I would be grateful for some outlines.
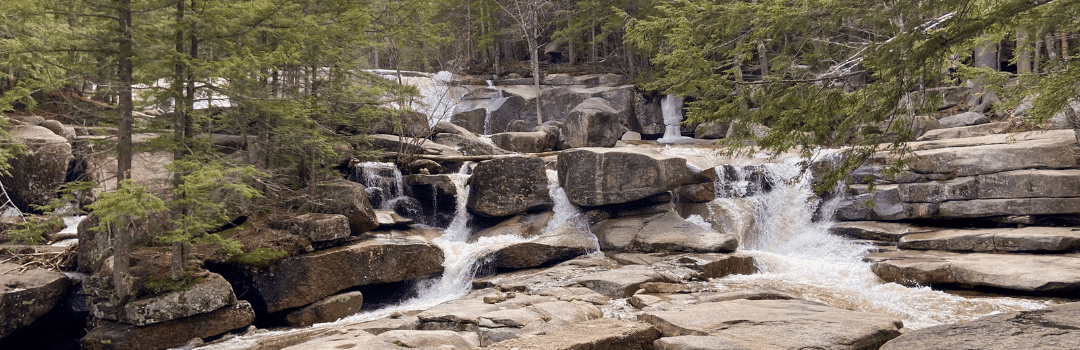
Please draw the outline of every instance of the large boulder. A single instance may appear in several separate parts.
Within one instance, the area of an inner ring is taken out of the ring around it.
[[[357,291],[353,291],[335,295],[301,308],[286,315],[286,321],[290,326],[297,327],[306,327],[318,323],[332,322],[344,317],[359,313],[363,304],[363,295]]]
[[[28,325],[54,308],[60,300],[69,285],[69,280],[63,273],[40,268],[23,269],[21,265],[9,263],[0,263],[0,339],[20,328]]]
[[[351,233],[350,227],[349,218],[344,215],[338,214],[324,214],[308,213],[280,222],[272,223],[275,229],[287,230],[311,242],[316,242],[331,241],[348,237]]]
[[[45,127],[30,125],[19,125],[11,129],[11,135],[14,142],[22,144],[26,146],[27,153],[9,161],[11,167],[10,176],[0,177],[0,181],[6,189],[11,201],[22,211],[28,211],[31,205],[45,205],[51,199],[56,197],[57,190],[64,184],[68,166],[73,158],[71,144],[65,138],[54,133]]]
[[[347,217],[351,234],[359,234],[377,228],[378,224],[374,210],[369,201],[367,192],[364,186],[355,182],[341,180],[317,184],[312,189],[312,202],[308,203],[313,212],[325,214],[339,214]]]
[[[685,220],[672,210],[661,214],[625,217],[606,220],[595,225],[594,230],[602,248],[606,251],[674,252],[684,252],[719,253],[732,252],[739,246],[735,235],[720,233]]]
[[[439,133],[434,135],[433,140],[437,143],[448,146],[455,147],[465,156],[486,155],[510,154],[513,153],[484,141],[470,133],[464,135],[452,133]]]
[[[1041,310],[1014,312],[992,315],[968,322],[943,325],[910,331],[882,345],[880,350],[896,350],[913,349],[936,350],[967,349],[998,350],[1017,349],[1048,350],[1080,348],[1080,302],[1048,307]]]
[[[242,300],[234,305],[217,309],[212,312],[144,326],[136,326],[119,323],[101,322],[80,341],[81,348],[89,350],[152,350],[179,347],[196,338],[205,338],[218,335],[250,325],[254,321],[255,315],[250,304]]]
[[[872,271],[885,281],[911,285],[967,286],[978,288],[989,288],[1021,294],[1037,293],[1055,295],[1073,295],[1080,290],[1080,259],[1074,256],[976,253],[964,254],[935,251],[923,251],[903,250],[890,252],[873,253],[864,258],[872,263]]]
[[[942,230],[931,232],[909,234],[900,239],[897,245],[900,249],[935,250],[965,252],[1018,252],[1041,253],[1068,253],[1080,250],[1080,230],[1066,227],[1024,227],[1026,228],[980,229],[972,229]]]
[[[554,203],[548,192],[548,182],[543,160],[529,157],[508,157],[481,162],[475,166],[469,181],[471,188],[467,206],[473,213],[490,217],[501,217],[533,211],[547,210],[553,207]]]
[[[640,287],[643,283],[654,282],[674,282],[671,278],[658,272],[651,267],[640,265],[629,265],[620,268],[594,273],[587,274],[574,279],[575,282],[598,293],[611,298],[623,298],[632,296]]]
[[[950,177],[962,177],[1025,169],[1057,169],[1076,168],[1080,163],[1080,150],[1077,146],[1076,136],[1072,130],[1053,130],[1046,131],[991,135],[971,138],[908,143],[914,151],[913,161],[909,165],[909,170],[913,173],[927,178],[937,174]],[[916,180],[921,177],[915,176],[909,180]]]
[[[223,307],[235,304],[236,298],[231,285],[218,274],[210,273],[207,277],[189,289],[170,293],[164,295],[140,299],[129,302],[122,307],[116,320],[109,312],[101,312],[96,308],[99,304],[91,304],[91,311],[98,319],[106,319],[132,325],[142,326],[169,321],[201,314],[206,314]]]
[[[874,349],[881,344],[900,335],[902,322],[895,317],[879,314],[846,310],[801,300],[734,300],[722,302],[696,304],[681,310],[646,312],[637,318],[658,327],[664,337],[655,343],[657,349],[849,349],[855,350]]]
[[[491,138],[492,142],[501,149],[507,150],[520,153],[538,153],[552,150],[557,144],[558,139],[550,134],[545,132],[537,131],[530,131],[528,132],[505,132],[493,134]]]
[[[598,148],[582,148],[562,152],[558,157],[557,164],[560,185],[564,188],[570,202],[578,206],[596,206],[630,202],[663,193],[690,182],[692,175],[684,158],[668,156],[647,151]]]
[[[563,137],[560,149],[587,147],[613,147],[616,143],[628,129],[624,125],[626,116],[620,115],[605,99],[593,97],[582,102],[571,110],[565,120],[562,133]]]
[[[469,238],[469,243],[474,243],[478,240],[484,237],[495,237],[508,235],[523,238],[531,238],[541,235],[554,214],[550,211],[546,211],[538,213],[518,215],[505,220],[491,227],[472,234]]]
[[[406,281],[442,273],[443,254],[440,248],[420,238],[407,237],[403,238],[380,238],[363,241],[284,259],[270,266],[260,267],[208,264],[208,268],[224,275],[233,285],[239,295],[243,295],[261,313],[271,313],[312,303],[349,288],[366,285]]]
[[[568,260],[598,250],[593,234],[576,223],[570,222],[542,235],[536,239],[525,242],[513,244],[497,250],[490,257],[493,267],[501,270],[530,268],[550,265]]]
[[[990,122],[990,119],[981,113],[973,112],[966,112],[960,114],[942,118],[938,120],[942,128],[951,128],[985,124]]]
[[[480,134],[485,134],[485,122],[488,114],[488,110],[484,108],[478,108],[470,110],[456,113],[451,116],[450,123],[465,129],[473,133]]]

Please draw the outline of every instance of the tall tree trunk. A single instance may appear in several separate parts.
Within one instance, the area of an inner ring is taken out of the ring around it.
[[[769,73],[769,66],[766,47],[762,41],[757,42],[757,51],[759,58],[759,67],[760,71],[761,79],[764,79]]]
[[[540,56],[538,55],[539,47],[537,47],[537,38],[531,34],[527,39],[527,45],[529,45],[531,52],[531,65],[534,83],[534,87],[536,91],[535,109],[537,121],[537,125],[543,124],[543,119],[541,109],[541,104],[542,92],[540,84]]]
[[[176,147],[173,155],[175,160],[181,160],[187,153],[185,129],[185,121],[188,117],[188,101],[184,97],[184,90],[187,79],[186,65],[183,59],[178,59],[174,67],[174,77],[172,85],[174,104],[174,143]],[[175,20],[177,25],[174,41],[174,46],[178,57],[183,57],[186,53],[185,39],[183,22],[186,0],[178,0],[176,6]],[[174,242],[172,245],[170,273],[171,279],[177,281],[183,279],[184,246],[183,242]],[[183,173],[175,172],[173,180],[174,189],[180,187],[183,181]],[[187,210],[181,209],[179,213],[173,215],[185,215]],[[182,196],[180,193],[175,196]]]
[[[1026,30],[1018,30],[1016,34],[1016,51],[1018,54],[1016,58],[1017,64],[1017,73],[1022,74],[1027,74],[1032,73],[1032,56],[1030,51],[1025,43],[1030,35]]]
[[[119,120],[118,164],[117,175],[118,187],[123,181],[131,178],[132,146],[132,123],[133,103],[132,99],[133,67],[132,61],[133,52],[131,0],[118,0],[119,37],[118,54],[118,78],[120,86],[119,107]],[[131,232],[126,226],[118,228],[118,236],[113,246],[114,258],[113,274],[116,297],[122,303],[128,299],[130,292],[128,281],[129,277],[129,267]]]

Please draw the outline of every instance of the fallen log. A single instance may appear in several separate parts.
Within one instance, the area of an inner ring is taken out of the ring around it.
[[[482,161],[501,158],[516,157],[542,157],[555,156],[561,153],[561,151],[549,151],[551,152],[533,153],[505,154],[503,155],[486,155],[464,156],[446,156],[438,155],[416,154],[403,154],[396,152],[383,152],[383,159],[396,158],[400,155],[420,159],[426,159],[435,161],[452,162],[475,161]]]

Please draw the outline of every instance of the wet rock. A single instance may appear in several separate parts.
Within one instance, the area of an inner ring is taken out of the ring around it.
[[[300,309],[289,313],[285,318],[287,323],[293,327],[306,327],[318,323],[332,322],[341,318],[358,313],[361,309],[363,302],[363,297],[361,293],[356,291],[352,292],[348,292],[332,296],[304,307]]]
[[[543,234],[535,240],[509,245],[494,252],[490,257],[492,266],[497,269],[520,269],[551,265],[571,259],[598,250],[594,235],[580,225],[572,222],[563,225],[549,232]]]
[[[38,268],[29,268],[24,271],[21,265],[6,263],[0,263],[0,339],[18,329],[28,325],[54,308],[69,286],[69,280],[64,274],[56,271]]]
[[[936,285],[986,288],[1023,294],[1041,293],[1053,295],[1075,293],[1080,290],[1080,258],[1073,256],[974,253],[964,254],[934,251],[921,251],[903,250],[891,252],[871,253],[864,259],[872,263],[872,271],[885,281],[909,285],[915,284],[925,286]]]
[[[647,312],[637,318],[657,327],[664,337],[655,343],[658,349],[717,349],[711,346],[726,344],[732,349],[794,349],[811,348],[834,349],[873,349],[885,342],[900,335],[901,321],[895,317],[878,314],[845,310],[801,300],[736,300],[732,301],[696,304],[682,310]]]
[[[368,199],[368,195],[364,186],[358,183],[343,180],[317,184],[312,190],[313,201],[309,204],[313,212],[325,214],[338,214],[347,216],[351,234],[356,235],[369,231],[379,226],[373,209]]]
[[[649,282],[672,282],[669,278],[659,273],[650,267],[638,265],[631,265],[615,269],[596,273],[591,273],[574,279],[577,283],[598,293],[611,298],[622,298],[632,296],[640,288],[641,284]]]
[[[586,100],[574,107],[566,117],[562,132],[561,149],[587,147],[613,147],[616,143],[628,129],[624,125],[626,117],[620,114],[604,99],[595,97]]]
[[[538,131],[529,131],[527,132],[505,132],[493,134],[491,138],[493,143],[499,148],[513,152],[524,153],[538,153],[552,150],[557,145],[558,139],[552,137],[549,133]]]
[[[469,238],[469,242],[473,243],[484,237],[493,237],[507,235],[524,238],[531,238],[540,235],[554,214],[549,211],[533,214],[528,214],[518,215],[511,218],[507,219],[492,227],[475,233]]]
[[[681,252],[732,252],[738,247],[738,241],[733,235],[720,233],[688,222],[673,211],[662,214],[619,218],[606,220],[595,225],[594,230],[603,249],[626,252],[632,251],[649,252],[662,252],[666,251]]]
[[[419,318],[415,316],[401,315],[394,317],[392,316],[376,320],[359,323],[355,327],[374,335],[377,335],[390,330],[416,330],[419,326]]]
[[[159,296],[131,301],[124,305],[117,319],[97,308],[98,304],[91,304],[91,313],[98,318],[116,321],[131,325],[144,326],[207,313],[236,303],[236,298],[231,286],[226,280],[216,273],[210,273],[207,277],[188,290],[174,292]]]
[[[380,228],[387,228],[411,225],[414,221],[411,219],[403,217],[394,211],[388,210],[375,210],[377,220]]]
[[[726,137],[729,131],[729,124],[715,121],[701,123],[695,128],[694,137],[700,139],[721,139]]]
[[[13,204],[21,210],[26,211],[30,210],[30,205],[47,205],[49,200],[56,197],[56,193],[64,183],[68,165],[73,158],[72,147],[65,138],[57,135],[45,127],[30,125],[20,125],[13,127],[10,131],[12,140],[26,146],[26,153],[8,162],[11,167],[10,176],[4,176],[0,178]]]
[[[120,350],[147,350],[171,348],[183,345],[193,338],[206,338],[248,326],[253,322],[255,315],[250,305],[245,301],[240,301],[234,305],[218,309],[212,312],[144,326],[137,326],[118,323],[104,322],[100,324],[88,333],[80,342],[82,349],[95,350],[115,349]]]
[[[675,189],[674,196],[676,202],[689,203],[704,203],[711,202],[715,197],[715,190],[714,183],[710,182],[705,182],[707,183],[684,185]]]
[[[1034,350],[1071,349],[1080,348],[1080,302],[1048,307],[1041,310],[1015,312],[988,316],[972,321],[931,327],[910,331],[884,344],[880,350],[922,349],[929,350],[964,349],[1000,350],[1011,349],[1030,349]]]
[[[688,182],[692,174],[687,168],[685,159],[663,155],[646,151],[596,148],[583,148],[562,152],[558,157],[557,163],[560,185],[564,188],[571,203],[580,206],[595,206],[629,202],[666,192]]]
[[[257,310],[270,313],[310,304],[351,287],[405,281],[433,275],[442,272],[443,253],[441,249],[421,238],[406,237],[402,238],[377,238],[287,258],[267,267],[219,266],[220,271]]]
[[[482,162],[476,165],[470,178],[471,190],[467,206],[471,212],[484,216],[501,217],[533,211],[546,210],[552,208],[554,204],[548,192],[548,183],[543,160],[538,158],[522,157],[511,157],[490,160]]]
[[[966,112],[959,114],[939,119],[942,128],[951,128],[969,126],[989,123],[990,119],[981,113],[973,112]]]
[[[948,139],[975,137],[1004,133],[1007,129],[1009,123],[1005,122],[997,122],[970,126],[931,130],[918,137],[917,141],[928,141]]]
[[[906,235],[898,241],[899,249],[934,250],[964,252],[1018,252],[1041,253],[1065,253],[1080,250],[1080,229],[1065,227],[1028,227],[1024,228],[986,229],[951,230],[944,230]]]
[[[546,350],[574,350],[585,349],[608,350],[647,350],[652,349],[652,342],[660,336],[659,332],[652,326],[638,322],[610,319],[599,319],[584,322],[547,334],[534,337],[522,338],[505,341],[495,345],[493,349]]]
[[[866,240],[871,240],[887,242],[897,242],[903,237],[910,234],[931,232],[937,229],[905,223],[901,223],[870,221],[854,221],[852,222],[838,222],[831,226],[829,230],[832,234],[840,236]]]
[[[474,281],[474,285],[495,287],[505,291],[530,292],[537,294],[552,288],[559,288],[569,285],[576,285],[574,279],[587,274],[601,272],[617,267],[618,263],[613,260],[603,256],[587,255],[546,268],[511,272],[481,278]]]
[[[480,317],[487,313],[499,310],[500,306],[484,303],[481,299],[467,298],[462,298],[449,301],[423,311],[417,315],[420,323],[420,329],[431,330],[476,331]]]

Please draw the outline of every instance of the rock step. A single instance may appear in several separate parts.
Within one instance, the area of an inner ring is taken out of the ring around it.
[[[1042,253],[1061,253],[1074,252],[1080,250],[1080,228],[1060,227],[1028,227],[1022,228],[987,229],[965,230],[944,230],[906,235],[898,241],[899,249],[934,250],[965,252],[1019,252]]]
[[[837,222],[830,228],[829,232],[835,235],[852,238],[875,241],[892,242],[897,242],[903,237],[910,234],[934,231],[936,229],[904,223],[881,222],[873,221],[856,221],[852,222]]]
[[[658,327],[664,337],[655,343],[657,349],[800,349],[809,348],[832,349],[871,349],[884,342],[900,335],[899,329],[904,327],[899,319],[886,315],[846,310],[802,300],[734,300],[730,301],[690,305],[682,310],[647,312],[637,318]]]
[[[874,253],[867,255],[864,260],[872,263],[872,271],[885,281],[909,285],[958,285],[966,287],[987,288],[1024,294],[1074,295],[1080,288],[1080,255],[1042,255],[974,253],[966,254],[936,251],[901,250],[892,252]]]
[[[639,322],[611,319],[599,319],[579,323],[571,327],[564,328],[558,331],[540,336],[515,339],[497,343],[492,349],[545,350],[574,350],[581,349],[610,350],[653,350],[653,341],[660,337],[660,332],[652,326]]]
[[[1052,306],[1042,310],[1027,311],[993,315],[968,322],[937,326],[911,331],[884,344],[880,350],[922,349],[926,350],[971,349],[996,350],[1017,349],[1049,350],[1054,349],[1080,349],[1080,303],[1070,303],[1062,305]]]

